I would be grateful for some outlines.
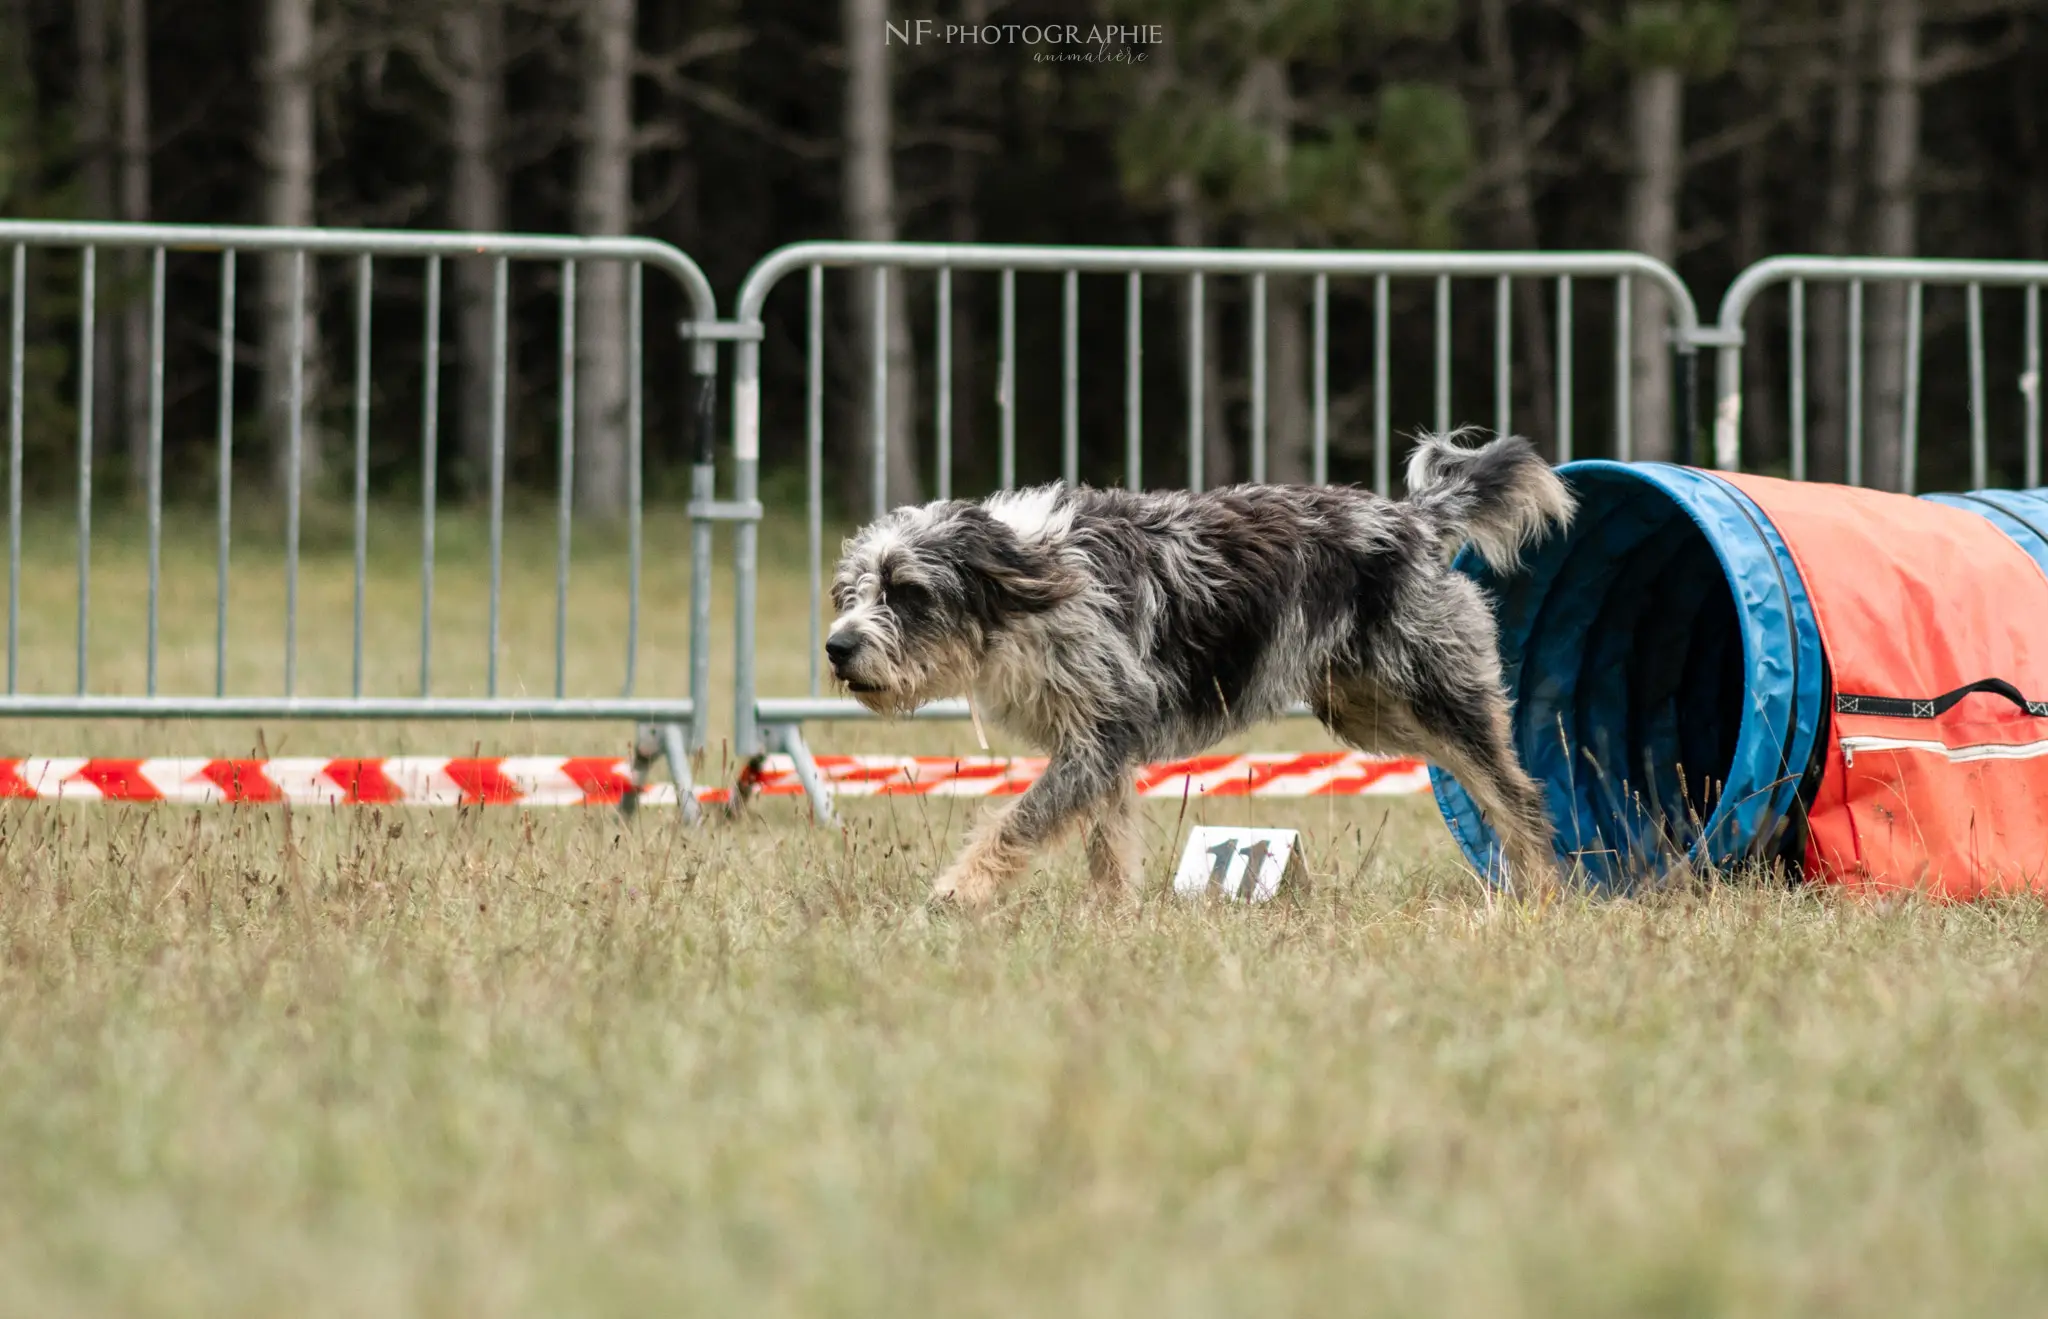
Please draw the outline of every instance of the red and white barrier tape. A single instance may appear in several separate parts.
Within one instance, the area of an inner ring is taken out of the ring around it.
[[[288,758],[230,760],[191,758],[108,759],[40,758],[0,759],[0,798],[200,804],[233,803],[568,806],[617,804],[631,788],[628,762],[620,758],[506,757],[463,758],[391,757],[348,759]],[[1394,795],[1429,791],[1428,771],[1418,762],[1344,752],[1205,756],[1144,767],[1137,780],[1141,797],[1222,796],[1291,797]],[[1044,769],[1043,758],[869,756],[817,756],[818,767],[836,796],[999,796],[1021,794]],[[802,788],[788,756],[772,756],[753,777],[750,791],[763,796],[802,796]],[[676,790],[665,781],[644,788],[639,799],[648,806],[674,803]],[[697,788],[697,796],[706,802],[726,799],[726,788]]]

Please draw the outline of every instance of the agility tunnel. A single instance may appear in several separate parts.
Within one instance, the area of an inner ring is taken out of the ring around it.
[[[1774,861],[1811,880],[1921,890],[1953,898],[2048,885],[2048,490],[1914,497],[1670,466],[1589,461],[1558,469],[1580,501],[1572,530],[1533,549],[1518,573],[1494,575],[1468,547],[1457,564],[1494,594],[1518,755],[1545,790],[1562,857],[1598,886],[1620,891],[1679,867],[1719,868]],[[1458,845],[1483,873],[1501,874],[1495,837],[1455,778],[1432,770],[1436,799]]]

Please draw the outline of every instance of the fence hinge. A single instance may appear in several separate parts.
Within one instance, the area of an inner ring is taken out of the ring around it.
[[[760,522],[764,512],[763,505],[758,501],[737,501],[693,500],[687,506],[688,515],[694,520],[718,522]]]
[[[704,341],[761,341],[764,337],[764,327],[761,322],[721,321],[683,321],[678,324],[678,333],[680,338]]]
[[[1741,329],[1730,329],[1718,326],[1705,325],[1697,327],[1689,333],[1671,332],[1671,339],[1674,344],[1696,348],[1739,348],[1746,344],[1746,336]]]

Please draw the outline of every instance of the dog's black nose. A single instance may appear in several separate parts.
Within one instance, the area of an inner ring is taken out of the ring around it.
[[[834,666],[841,666],[856,653],[862,643],[858,635],[845,632],[837,632],[828,637],[825,643],[825,651],[828,658]]]

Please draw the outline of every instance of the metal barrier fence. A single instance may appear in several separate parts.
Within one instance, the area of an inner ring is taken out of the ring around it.
[[[1846,482],[1866,484],[1866,392],[1866,288],[1871,285],[1903,296],[1898,352],[1895,406],[1880,390],[1878,422],[1897,443],[1896,472],[1879,472],[1877,480],[1914,492],[1919,474],[1926,287],[1959,289],[1964,293],[1971,488],[1991,485],[1984,308],[1984,289],[2018,289],[2022,301],[2023,345],[2018,387],[2023,400],[2022,447],[2023,482],[2028,489],[2041,485],[2041,287],[2048,282],[2048,262],[1790,256],[1770,258],[1744,269],[1723,297],[1716,327],[1699,333],[1697,341],[1718,351],[1714,465],[1731,471],[1743,466],[1743,361],[1746,318],[1766,291],[1783,286],[1787,298],[1786,337],[1788,450],[1790,476],[1806,480],[1809,468],[1808,289],[1815,284],[1842,290],[1843,432]]]
[[[712,527],[750,512],[712,499],[712,415],[720,325],[710,284],[690,257],[651,240],[405,232],[0,221],[0,252],[8,263],[10,296],[7,681],[0,717],[336,719],[357,720],[633,720],[636,779],[644,781],[656,759],[666,759],[685,813],[696,814],[687,754],[701,744],[708,699]],[[218,254],[218,369],[215,450],[217,583],[212,693],[170,693],[159,687],[167,261],[191,253]],[[292,332],[284,506],[283,691],[269,695],[231,691],[229,608],[238,256],[269,253],[273,273],[289,263]],[[144,480],[148,581],[141,635],[147,666],[141,695],[96,691],[88,660],[92,593],[96,320],[101,252],[140,252],[148,257],[148,426]],[[566,687],[570,554],[576,441],[577,273],[595,262],[626,266],[627,610],[623,681],[617,696],[569,696]],[[413,695],[365,692],[365,605],[371,405],[372,288],[378,260],[421,261],[425,279],[424,374],[419,439],[421,498],[419,681]],[[560,333],[554,685],[547,696],[503,695],[499,677],[506,483],[509,266],[515,262],[552,263],[559,277]],[[483,694],[449,697],[432,688],[443,263],[459,259],[491,262],[488,653]],[[21,630],[25,365],[32,275],[71,273],[51,251],[76,253],[77,326],[75,490],[77,535],[77,653],[74,691],[31,694],[18,690]],[[351,258],[354,275],[352,426],[353,596],[351,686],[346,696],[298,694],[302,461],[306,438],[308,265],[318,258]],[[689,696],[636,696],[642,555],[643,271],[672,280],[689,312],[697,440],[693,471]]]
[[[1373,478],[1382,493],[1390,487],[1392,466],[1389,296],[1392,278],[1420,278],[1435,282],[1433,423],[1442,430],[1453,425],[1451,373],[1452,282],[1476,278],[1493,282],[1495,312],[1493,421],[1507,431],[1512,393],[1511,298],[1515,279],[1554,280],[1557,345],[1555,434],[1559,459],[1572,456],[1574,280],[1611,280],[1616,294],[1613,370],[1618,457],[1631,457],[1632,282],[1641,279],[1662,290],[1672,318],[1669,339],[1676,359],[1674,430],[1688,448],[1696,393],[1697,308],[1689,292],[1670,267],[1636,253],[1370,253],[821,242],[785,246],[757,263],[742,285],[733,318],[745,335],[735,355],[733,435],[741,500],[755,499],[762,427],[760,338],[765,304],[780,282],[799,270],[807,272],[805,435],[809,569],[810,690],[804,697],[757,696],[756,634],[759,567],[755,528],[742,522],[736,546],[735,749],[742,760],[775,748],[791,754],[819,819],[830,805],[799,731],[804,722],[873,717],[856,702],[822,695],[818,662],[823,594],[824,270],[859,269],[872,280],[875,331],[870,337],[871,513],[886,512],[888,407],[887,286],[891,271],[935,271],[935,417],[938,494],[951,495],[953,394],[950,346],[955,272],[996,272],[1000,277],[999,484],[1007,489],[1016,482],[1016,281],[1019,273],[1055,274],[1062,280],[1061,449],[1063,478],[1072,483],[1079,475],[1078,366],[1079,284],[1081,275],[1121,275],[1125,292],[1125,480],[1134,489],[1143,483],[1143,279],[1150,275],[1186,279],[1187,467],[1191,486],[1201,488],[1205,442],[1205,279],[1236,276],[1249,282],[1250,478],[1265,478],[1268,398],[1267,289],[1270,278],[1297,277],[1312,280],[1312,467],[1315,481],[1326,479],[1329,453],[1329,314],[1332,280],[1370,279],[1373,311]],[[967,703],[948,700],[918,710],[919,719],[966,719]]]

